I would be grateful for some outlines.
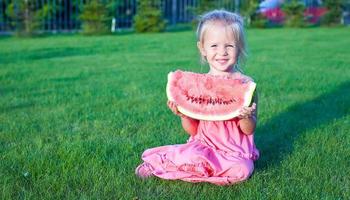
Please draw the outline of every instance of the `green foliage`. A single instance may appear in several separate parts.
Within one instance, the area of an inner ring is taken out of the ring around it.
[[[204,14],[205,13],[215,9],[221,9],[231,7],[230,5],[232,4],[232,0],[225,0],[218,2],[220,1],[212,0],[200,0],[199,2],[198,0],[198,4],[196,7],[192,7],[186,8],[192,13],[196,16],[199,16]],[[195,18],[192,22],[192,26],[195,28],[196,27],[198,23],[198,19]],[[233,10],[228,10],[231,11],[235,11]]]
[[[197,3],[199,4],[195,7],[189,7],[188,10],[195,16],[199,16],[216,8],[217,1],[213,0],[201,0]],[[198,18],[194,18],[192,22],[192,28],[195,29],[197,27],[198,23]]]
[[[54,15],[56,15],[56,12],[59,12],[62,8],[62,6],[60,5],[55,5],[55,10],[54,7],[51,5],[53,4],[45,3],[41,8],[36,11],[36,19],[41,22],[39,23],[38,24],[37,29],[39,30],[41,29],[42,31],[43,23],[42,25],[43,21],[45,24],[45,20],[49,20],[48,21],[52,20]],[[72,17],[73,19],[73,16]]]
[[[248,0],[244,1],[240,1],[242,2],[240,9],[241,14],[244,18],[245,22],[245,25],[249,27],[260,28],[266,28],[268,25],[268,19],[260,13],[257,13],[257,10],[259,6],[259,0]]]
[[[41,33],[44,25],[45,20],[51,20],[53,15],[58,11],[62,9],[61,5],[56,5],[56,7],[54,10],[52,4],[47,3],[39,6],[36,0],[28,0],[24,1],[12,1],[6,8],[5,12],[6,16],[10,18],[10,27],[15,29],[16,36],[30,36],[35,35]]]
[[[220,9],[232,7],[233,1],[231,0],[223,0],[219,1],[213,0],[200,0],[199,2],[198,0],[198,5],[195,7],[191,7],[190,10],[196,15],[201,15],[212,10],[216,9]],[[234,12],[234,7],[233,10],[228,10],[230,11]],[[225,9],[227,10],[229,9]]]
[[[21,36],[28,36],[33,35],[38,28],[39,28],[41,20],[40,15],[37,14],[37,11],[35,5],[35,0],[16,0],[9,3],[5,11],[6,15],[10,18],[11,22],[11,26],[15,27],[16,35]]]
[[[246,26],[261,27],[265,27],[267,22],[267,21],[264,17],[259,14],[256,13],[257,10],[259,5],[259,1],[257,0],[245,0],[244,2],[243,0],[240,8],[240,12],[243,17],[244,17]]]
[[[48,19],[50,20],[54,14],[55,11],[54,10],[52,6],[53,5],[48,4],[44,4],[41,9],[39,9],[36,13],[37,19],[44,20],[44,19]],[[57,7],[56,9],[58,9]]]
[[[134,23],[133,25],[136,32],[161,32],[165,30],[166,26],[166,21],[163,19],[161,9],[160,11],[160,7],[161,3],[160,0],[138,0],[137,9],[137,13],[134,18]]]
[[[83,6],[83,11],[81,15],[80,14],[80,18],[82,21],[82,26],[83,34],[103,34],[108,32],[109,28],[108,24],[110,20],[110,18],[108,15],[108,11],[106,5],[107,4],[104,4],[98,0],[93,0]]]
[[[106,7],[108,11],[108,16],[113,17],[116,15],[120,18],[128,18],[132,14],[130,9],[132,9],[127,1],[115,0],[104,0],[105,3],[106,1]],[[134,6],[133,4],[132,6]]]
[[[342,7],[345,3],[345,1],[343,0],[324,0],[324,4],[328,10],[324,17],[322,18],[321,22],[322,24],[330,26],[331,25],[335,25],[340,24],[342,15]]]
[[[194,13],[197,15],[201,15],[206,12],[210,11],[216,8],[217,1],[215,0],[201,0],[196,8],[194,9]]]
[[[252,16],[251,15],[251,20],[249,26],[249,27],[258,28],[267,28],[268,26],[268,19],[263,15],[259,13],[257,13]]]
[[[293,1],[284,4],[282,8],[286,15],[285,24],[285,26],[290,27],[303,27],[307,24],[305,24],[304,14],[305,6],[298,0],[291,0]]]

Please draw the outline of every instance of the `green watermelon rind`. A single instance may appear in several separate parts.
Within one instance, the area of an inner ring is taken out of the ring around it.
[[[229,113],[225,115],[220,115],[210,116],[198,114],[192,112],[186,109],[179,105],[177,105],[177,107],[178,111],[187,116],[196,119],[208,121],[222,121],[231,119],[238,116],[239,114],[239,110]],[[256,83],[251,81],[248,83],[250,84],[248,90],[245,94],[244,98],[245,100],[243,104],[243,106],[248,106],[251,104],[254,92],[256,88]],[[170,84],[167,84],[166,89],[166,93],[169,101],[174,101],[170,92]],[[168,83],[171,78],[171,77],[174,72],[170,72],[168,75]]]

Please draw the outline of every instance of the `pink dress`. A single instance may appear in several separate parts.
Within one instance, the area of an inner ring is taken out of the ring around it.
[[[142,158],[149,168],[154,176],[164,179],[176,180],[175,179],[191,182],[208,182],[219,185],[224,185],[231,184],[245,180],[250,177],[254,169],[254,161],[259,158],[259,152],[256,148],[254,142],[254,135],[245,135],[239,128],[238,119],[236,118],[226,121],[200,121],[198,127],[196,135],[190,137],[186,144],[169,145],[148,149],[142,154]]]

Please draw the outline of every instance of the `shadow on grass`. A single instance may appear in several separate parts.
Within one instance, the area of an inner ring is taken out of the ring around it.
[[[119,47],[115,47],[106,49],[101,48],[89,47],[81,47],[77,48],[77,47],[55,48],[46,48],[35,50],[31,50],[31,51],[27,53],[23,53],[23,51],[18,52],[4,53],[2,54],[0,58],[4,64],[15,63],[19,61],[32,61],[45,59],[60,58],[78,56],[83,56],[94,55],[104,53],[115,53],[119,51]]]
[[[166,28],[166,32],[183,32],[192,31],[196,29],[196,26],[190,23],[183,23],[185,24],[180,24],[169,26]]]
[[[20,103],[18,104],[5,107],[0,107],[0,114],[7,113],[17,110],[25,109],[34,107],[35,105],[34,103],[30,102],[23,102],[25,103]]]
[[[298,136],[309,130],[336,119],[342,118],[350,113],[350,82],[345,82],[332,91],[316,98],[310,101],[292,106],[286,111],[274,117],[266,123],[261,126],[259,126],[257,130],[256,143],[260,151],[261,157],[256,164],[256,169],[259,170],[267,168],[269,166],[277,166],[284,157],[293,151],[293,144]]]
[[[19,52],[3,53],[2,57],[3,55],[2,61],[4,64],[15,63],[19,61],[30,61],[37,60],[54,58],[59,57],[82,56],[80,55],[90,55],[94,53],[94,51],[92,50],[80,48],[71,48],[67,47],[69,48],[48,48],[36,50],[31,50],[30,52],[23,54],[22,50]]]
[[[52,58],[61,57],[67,57],[74,56],[89,55],[93,54],[96,52],[92,49],[88,48],[65,47],[67,48],[48,48],[36,50],[32,51],[34,52],[29,54],[28,55],[27,59],[32,60],[48,59]]]

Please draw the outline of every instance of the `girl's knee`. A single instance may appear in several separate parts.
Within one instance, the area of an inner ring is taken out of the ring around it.
[[[253,172],[254,168],[254,166],[253,161],[249,160],[243,160],[239,163],[238,163],[231,168],[228,172],[227,174],[229,178],[230,182],[244,181],[245,180],[249,178]]]
[[[241,170],[241,174],[242,180],[245,180],[249,178],[253,172],[254,170],[254,166],[253,161],[249,160],[247,160],[243,162],[240,165]]]

